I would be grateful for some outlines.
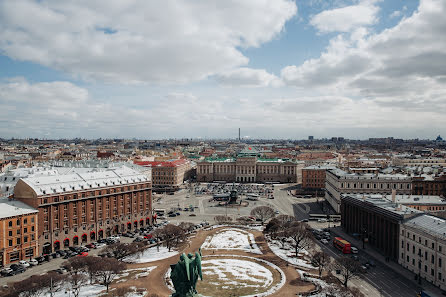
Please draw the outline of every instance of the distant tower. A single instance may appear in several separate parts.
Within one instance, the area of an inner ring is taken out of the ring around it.
[[[240,143],[241,139],[240,128],[237,130],[239,130],[238,133],[239,131],[238,135],[239,133],[238,139]]]

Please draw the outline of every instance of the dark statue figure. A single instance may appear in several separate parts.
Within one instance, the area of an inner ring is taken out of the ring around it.
[[[199,276],[202,281],[201,260],[202,256],[200,247],[199,252],[195,252],[195,259],[190,252],[187,256],[184,252],[180,257],[180,259],[177,264],[171,264],[171,273],[170,277],[173,283],[176,292],[172,294],[171,297],[195,297],[199,296],[196,290],[196,286]]]

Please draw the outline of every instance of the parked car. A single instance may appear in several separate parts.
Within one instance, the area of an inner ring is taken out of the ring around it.
[[[39,264],[39,262],[35,259],[31,259],[29,262],[29,263],[31,266],[35,266]]]
[[[103,247],[107,245],[104,243],[97,243],[95,248],[98,249]]]
[[[29,262],[25,260],[22,260],[17,263],[25,268],[31,267],[30,266]]]
[[[91,249],[94,248],[92,249],[96,248],[96,245],[92,243],[89,244],[87,244],[86,247],[87,248]]]
[[[322,223],[326,223],[327,221],[327,219],[321,218],[323,219],[318,219],[318,222]]]
[[[367,264],[368,264],[372,267],[376,267],[376,263],[372,260],[370,258],[367,262]]]
[[[14,272],[13,271],[11,268],[7,267],[7,268],[2,269],[0,273],[3,276],[9,276],[13,274],[10,274]]]
[[[355,247],[351,247],[351,251],[353,254],[357,254],[358,253],[358,249]]]
[[[360,270],[362,273],[366,273],[367,271],[367,267],[365,265],[361,265],[360,268]]]
[[[44,256],[38,256],[40,257],[36,257],[35,260],[37,260],[39,264],[45,261],[46,260]]]
[[[324,238],[325,239],[321,239],[321,241],[323,244],[327,244],[330,242],[328,240]]]
[[[77,256],[79,256],[83,257],[88,256],[88,252],[82,252]]]
[[[22,273],[26,271],[26,268],[21,265],[15,264],[13,264],[9,267],[16,273],[14,274]]]

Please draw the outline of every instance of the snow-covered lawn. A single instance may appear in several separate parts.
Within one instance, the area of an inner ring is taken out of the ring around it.
[[[106,292],[105,291],[106,287],[101,285],[83,285],[80,291],[79,297],[85,297],[100,296],[102,291]],[[53,292],[53,296],[56,297],[67,297],[68,295],[68,291],[66,294],[66,289],[62,289],[56,292]],[[50,293],[48,291],[48,293],[43,296],[45,297],[50,297]]]
[[[202,246],[204,250],[205,249],[212,249],[235,250],[240,250],[244,251],[258,254],[262,254],[262,253],[255,242],[254,236],[249,232],[239,229],[231,228],[229,229],[225,229],[211,236],[208,236]]]
[[[202,271],[205,276],[218,276],[218,282],[208,282],[213,285],[225,287],[226,286],[242,286],[255,288],[256,287],[267,287],[271,285],[273,281],[273,277],[271,271],[265,267],[255,262],[238,259],[213,259],[202,261]]]
[[[126,279],[130,274],[135,274],[133,275],[132,275],[132,279],[137,279],[139,278],[148,276],[152,270],[153,270],[158,266],[152,266],[150,267],[139,268],[129,269],[125,270],[119,277],[115,279],[116,283],[127,281],[129,279]]]
[[[285,243],[284,248],[283,250],[282,245],[282,243],[278,241],[267,238],[268,245],[274,254],[286,261],[292,264],[305,268],[313,269],[316,268],[307,261],[297,257],[296,258],[294,254],[294,250],[292,247],[289,243]],[[306,250],[302,250],[299,254],[300,257],[308,256],[308,252]]]
[[[159,260],[165,259],[178,254],[178,251],[171,250],[170,253],[166,247],[160,246],[158,251],[158,247],[152,247],[145,250],[141,253],[129,256],[124,259],[125,262],[132,263],[146,263],[153,262]]]

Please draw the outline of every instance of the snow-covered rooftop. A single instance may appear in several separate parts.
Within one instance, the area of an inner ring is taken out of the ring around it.
[[[26,183],[39,195],[46,195],[55,193],[59,193],[91,189],[95,188],[108,187],[133,183],[148,181],[148,177],[129,167],[124,166],[119,168],[104,169],[95,171],[94,169],[89,168],[89,171],[77,170],[81,168],[72,168],[72,173],[60,175],[56,175],[40,176],[24,178],[22,180]]]
[[[0,200],[0,219],[21,215],[24,215],[33,213],[37,213],[38,211],[32,207],[26,204],[19,201],[6,199],[7,198],[3,198],[1,199]]]

